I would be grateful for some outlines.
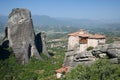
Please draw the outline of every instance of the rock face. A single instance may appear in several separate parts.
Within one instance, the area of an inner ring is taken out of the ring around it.
[[[115,42],[111,44],[108,44],[96,47],[93,51],[93,53],[92,51],[93,55],[98,55],[100,58],[100,54],[106,54],[108,58],[111,58],[109,59],[114,58],[120,57],[120,42],[118,43]]]
[[[33,27],[32,19],[31,18],[31,14],[29,10],[25,9],[16,8],[14,9],[13,9],[9,16],[8,22],[7,25],[7,35],[9,42],[9,46],[12,47],[13,50],[17,59],[20,64],[25,64],[29,62],[29,58],[32,56],[33,56],[37,59],[43,60],[42,59],[39,54],[36,48],[35,41],[35,33]]]
[[[46,45],[46,37],[44,32],[41,32],[39,33],[35,36],[36,46],[40,54],[41,53],[42,53],[48,57],[50,57],[50,55],[48,53]]]
[[[118,43],[110,44],[108,47],[107,51],[106,51],[108,56],[111,58],[115,58],[120,57],[120,42]]]
[[[79,64],[84,65],[90,65],[94,63],[95,59],[96,58],[92,55],[91,51],[87,51],[79,52],[78,54],[77,50],[73,50],[75,51],[69,51],[66,53],[63,66],[68,67],[69,66],[71,68],[75,67]]]
[[[89,51],[78,52],[78,50],[77,49],[70,51],[67,52],[65,57],[63,66],[70,66],[68,67],[72,68],[78,65],[78,64],[85,65],[89,65],[93,64],[96,60],[96,59],[103,58],[108,58],[109,59],[111,63],[115,63],[115,64],[119,63],[120,57],[120,42],[115,43],[117,42],[110,44],[100,45],[94,48],[93,50]]]

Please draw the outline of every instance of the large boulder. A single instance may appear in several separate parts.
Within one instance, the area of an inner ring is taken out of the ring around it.
[[[41,33],[36,34],[35,38],[36,44],[37,50],[38,48],[39,53],[42,53],[48,57],[51,57],[48,52],[47,50],[46,43],[46,36],[44,32],[39,32]]]
[[[25,64],[29,62],[29,58],[32,56],[33,56],[37,59],[42,60],[42,59],[39,54],[36,48],[35,41],[35,33],[33,27],[32,19],[31,18],[31,14],[29,10],[25,9],[16,8],[14,9],[13,9],[11,13],[10,12],[7,25],[7,29],[6,31],[9,42],[9,45],[13,50],[15,54],[15,56],[20,64]]]
[[[101,53],[103,56],[104,54],[107,55],[108,58],[115,58],[120,57],[120,42],[118,43],[119,42],[116,43],[115,41],[114,43],[102,45],[97,46],[96,48],[92,50],[92,54],[97,57],[100,57]]]
[[[94,63],[96,58],[92,55],[91,51],[87,51],[79,52],[79,53],[76,51],[68,51],[68,53],[67,51],[64,59],[64,64],[62,65],[67,67],[68,66],[72,68],[78,65],[78,64],[85,65],[90,65]]]
[[[107,51],[107,55],[111,58],[115,58],[120,56],[120,43],[112,43],[114,44],[110,44],[108,47]]]

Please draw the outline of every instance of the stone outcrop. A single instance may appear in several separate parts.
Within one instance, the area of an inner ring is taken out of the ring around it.
[[[63,66],[67,67],[68,65],[71,69],[72,68],[78,65],[78,64],[85,65],[90,65],[94,63],[97,59],[101,58],[105,58],[109,59],[111,63],[115,63],[115,64],[119,63],[120,55],[120,42],[115,43],[117,42],[110,44],[100,45],[96,47],[92,50],[91,51],[87,51],[79,52],[80,51],[76,49],[71,51],[66,52],[66,53]]]
[[[85,65],[89,65],[93,64],[96,58],[92,55],[91,51],[84,51],[79,53],[76,51],[68,51],[65,56],[64,62],[63,66],[67,66],[65,67],[70,66],[68,67],[72,68],[78,65],[78,64]]]
[[[115,58],[120,57],[120,42],[119,44],[113,43],[115,44],[110,44],[108,47],[107,51],[106,51],[108,56],[111,58]]]
[[[115,42],[111,44],[101,45],[103,46],[98,46],[92,51],[93,55],[94,55],[97,57],[103,57],[99,55],[103,54],[104,55],[105,53],[107,57],[111,59],[112,58],[116,58],[120,56],[120,41],[119,43],[117,42],[118,43]],[[98,56],[96,56],[96,55],[97,55]]]
[[[36,44],[37,50],[38,48],[39,53],[42,53],[48,57],[50,57],[50,56],[47,50],[46,43],[46,37],[44,32],[39,32],[41,33],[36,34],[35,38]]]
[[[25,64],[29,62],[29,58],[32,56],[33,56],[37,59],[42,60],[42,59],[39,54],[36,47],[35,42],[35,33],[33,27],[32,19],[31,18],[31,14],[29,10],[25,9],[16,8],[14,9],[13,9],[9,16],[7,26],[7,37],[9,41],[9,45],[13,50],[15,54],[15,56],[20,64]]]

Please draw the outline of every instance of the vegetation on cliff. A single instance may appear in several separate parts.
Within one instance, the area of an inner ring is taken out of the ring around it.
[[[25,65],[21,65],[17,63],[16,59],[13,54],[12,51],[10,57],[8,59],[4,60],[0,60],[0,79],[5,80],[55,80],[56,78],[55,73],[56,75],[55,70],[59,68],[60,68],[63,63],[64,55],[64,49],[53,49],[49,50],[54,53],[51,53],[51,55],[55,55],[51,58],[47,58],[45,55],[41,54],[41,55],[44,60],[42,61],[36,60],[38,59],[32,58],[30,59],[30,63],[29,63]]]
[[[41,54],[41,55],[44,60],[45,61],[40,61],[34,58],[32,58],[30,59],[30,63],[25,65],[21,65],[17,63],[16,58],[15,58],[11,49],[5,49],[11,52],[11,54],[9,58],[5,60],[0,60],[0,71],[1,71],[0,75],[0,79],[5,80],[57,80],[55,74],[56,74],[55,70],[59,68],[60,68],[63,63],[65,51],[65,49],[61,48],[53,48],[48,50],[53,53],[51,53],[52,57],[51,58],[47,58],[45,55]],[[58,80],[119,80],[120,78],[120,64],[111,64],[108,60],[104,59],[100,60],[99,60],[94,64],[90,66],[87,66],[79,65],[66,75],[66,77]]]
[[[119,69],[120,65],[120,64],[111,64],[108,60],[104,59],[102,59],[97,61],[96,62],[96,63],[90,66],[85,66],[79,65],[68,74],[67,75],[65,79],[62,80],[120,80],[120,67]]]

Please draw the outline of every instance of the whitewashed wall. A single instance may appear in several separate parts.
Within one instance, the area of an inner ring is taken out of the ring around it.
[[[79,51],[80,52],[85,51],[87,48],[88,47],[87,44],[80,44]]]
[[[98,39],[99,41],[99,43],[105,44],[106,40],[104,39]]]
[[[68,39],[68,50],[74,50],[78,45],[79,47],[79,37],[75,36],[70,36]]]
[[[88,39],[88,48],[89,46],[96,47],[98,44],[98,39]]]

